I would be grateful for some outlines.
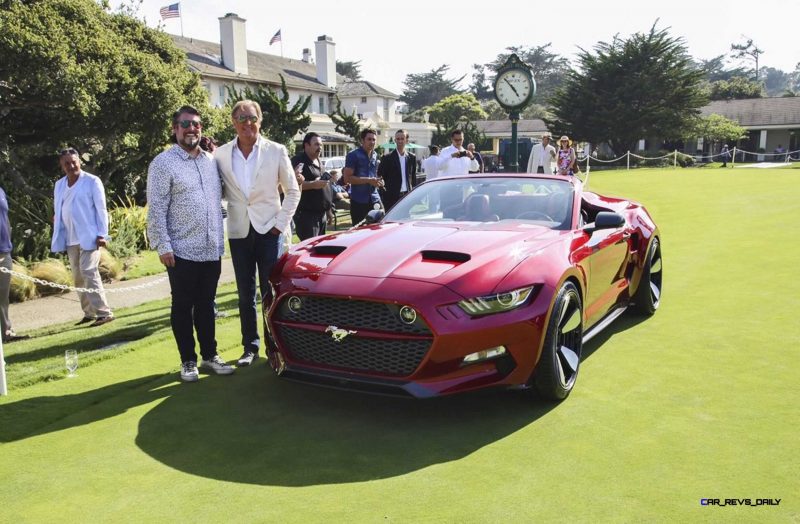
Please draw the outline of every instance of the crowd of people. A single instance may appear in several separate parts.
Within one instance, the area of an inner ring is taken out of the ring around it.
[[[430,154],[422,163],[408,150],[409,134],[401,128],[394,135],[395,148],[379,159],[376,151],[377,131],[367,128],[360,133],[360,146],[347,154],[343,170],[325,171],[321,158],[323,139],[315,132],[305,134],[300,152],[290,158],[285,147],[264,137],[260,132],[263,116],[258,102],[244,99],[233,106],[230,119],[237,136],[219,147],[211,137],[203,136],[203,118],[197,109],[183,105],[172,117],[172,146],[151,160],[147,178],[147,232],[150,244],[167,270],[172,295],[170,321],[181,362],[181,380],[197,381],[199,368],[221,375],[234,373],[234,367],[218,356],[215,328],[215,298],[224,250],[223,213],[227,211],[227,235],[238,294],[242,352],[235,365],[248,366],[258,359],[261,343],[258,331],[257,289],[263,297],[270,293],[268,276],[283,251],[290,247],[293,230],[301,240],[325,234],[337,210],[349,210],[353,226],[362,222],[373,208],[390,209],[417,184],[417,170],[421,164],[427,179],[484,172],[484,161],[471,142],[465,148],[463,131],[452,131],[450,145],[441,149],[431,145]],[[80,151],[71,147],[59,152],[59,164],[64,175],[54,187],[54,222],[51,251],[67,253],[76,287],[90,289],[78,292],[83,315],[78,325],[100,326],[115,319],[106,299],[99,271],[100,250],[110,239],[103,181],[82,169]],[[557,174],[572,175],[576,157],[568,137],[561,137],[558,150],[549,144],[550,137],[547,133],[531,154],[527,171],[551,174],[554,162]],[[0,187],[0,266],[10,268],[12,249],[6,196]],[[0,318],[4,342],[19,339],[8,317],[9,273],[0,273]]]

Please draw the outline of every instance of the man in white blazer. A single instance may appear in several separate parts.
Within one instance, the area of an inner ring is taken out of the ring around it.
[[[112,312],[106,300],[99,271],[100,253],[99,248],[105,246],[108,238],[108,218],[103,184],[99,178],[82,170],[80,158],[77,149],[69,148],[62,151],[59,156],[60,166],[65,175],[56,182],[54,190],[54,223],[51,250],[55,252],[67,252],[76,287],[99,289],[99,293],[79,292],[80,302],[85,315],[78,325],[92,322],[93,327],[107,323],[114,319]]]
[[[238,291],[243,353],[238,362],[239,366],[248,366],[257,358],[260,341],[257,328],[256,279],[257,274],[262,297],[270,293],[268,282],[269,275],[278,257],[281,234],[290,231],[290,222],[300,200],[300,190],[285,147],[262,137],[260,133],[262,114],[259,104],[249,99],[235,103],[232,112],[232,121],[237,134],[236,138],[215,150],[215,158],[223,183],[223,194],[228,203],[227,231]],[[282,204],[280,197],[281,191],[285,195]]]
[[[553,162],[555,162],[556,150],[550,143],[551,136],[549,132],[544,132],[541,143],[534,145],[530,155],[526,172],[529,173],[553,174]]]

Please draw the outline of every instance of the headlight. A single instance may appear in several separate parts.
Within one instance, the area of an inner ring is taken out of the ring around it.
[[[459,307],[471,316],[479,316],[508,311],[521,306],[525,303],[535,289],[535,285],[506,292],[463,300],[458,303]]]

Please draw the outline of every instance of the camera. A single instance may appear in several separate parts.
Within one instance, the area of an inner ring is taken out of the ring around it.
[[[466,157],[468,154],[469,153],[465,150],[463,150],[459,152],[458,155],[459,158]]]

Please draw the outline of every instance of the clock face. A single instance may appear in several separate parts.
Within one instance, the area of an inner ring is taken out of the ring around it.
[[[524,72],[517,70],[511,70],[505,72],[498,76],[495,85],[495,95],[501,104],[510,107],[515,107],[520,106],[527,101],[531,92],[531,83],[529,78]]]

